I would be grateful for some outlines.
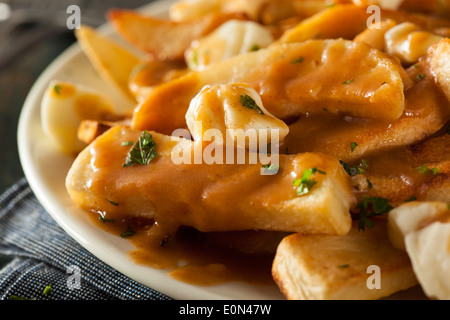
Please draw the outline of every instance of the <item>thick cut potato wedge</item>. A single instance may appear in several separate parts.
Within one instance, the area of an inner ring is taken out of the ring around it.
[[[114,9],[108,13],[108,19],[115,27],[121,36],[135,46],[145,52],[151,54],[156,58],[162,60],[182,60],[184,57],[184,53],[193,41],[209,33],[226,21],[233,19],[246,19],[245,15],[238,13],[220,14],[213,13],[197,20],[186,22],[178,23],[165,19],[156,18],[144,15],[135,11],[128,10]]]
[[[376,221],[375,228],[359,232],[356,223],[348,234],[344,236],[308,235],[294,234],[283,239],[278,247],[272,270],[273,277],[283,294],[290,300],[373,300],[383,298],[400,291],[413,287],[418,283],[406,253],[393,247],[387,236],[387,228],[384,220]],[[381,287],[369,289],[368,285],[376,285],[370,278],[373,272],[370,266],[377,266],[380,273],[379,283]]]
[[[80,29],[76,29],[75,34],[83,50],[98,73],[106,82],[112,84],[114,88],[119,90],[132,101],[136,101],[130,91],[128,87],[130,74],[135,66],[139,64],[141,58],[117,42],[100,35],[97,31],[90,27],[83,25]]]
[[[192,99],[204,86],[234,82],[243,82],[248,84],[258,92],[266,109],[276,117],[283,120],[299,116],[305,113],[313,114],[322,113],[325,107],[332,114],[347,114],[357,117],[391,120],[398,119],[403,113],[405,105],[404,84],[410,81],[403,68],[388,56],[364,43],[356,43],[346,40],[313,40],[302,43],[284,44],[237,56],[198,72],[193,72],[155,88],[135,110],[132,122],[132,128],[140,130],[146,129],[169,134],[175,129],[186,127],[184,116]],[[346,68],[336,68],[336,66],[346,66]]]
[[[170,18],[174,21],[181,22],[201,18],[208,14],[215,12],[221,12],[225,13],[236,12],[243,12],[249,16],[252,20],[261,22],[265,24],[275,24],[287,19],[295,17],[301,19],[308,17],[326,8],[330,4],[326,1],[322,0],[193,0],[187,0],[183,1],[178,1],[171,6],[170,11]],[[351,3],[351,0],[334,0],[333,3]]]
[[[378,121],[355,119],[330,115],[325,111],[320,115],[315,116],[303,117],[289,126],[290,130],[285,140],[285,146],[289,151],[289,153],[314,152],[320,151],[338,158],[347,162],[358,160],[376,153],[407,145],[415,145],[439,131],[450,120],[450,105],[440,88],[436,84],[428,63],[425,58],[416,66],[408,69],[409,77],[414,80],[414,85],[405,91],[405,111],[399,119],[387,123]],[[359,146],[351,151],[350,144],[356,142]]]
[[[449,102],[450,100],[450,39],[446,38],[430,48],[428,57],[431,70],[435,76],[437,84],[438,84],[445,94]]]
[[[344,4],[342,5],[336,5],[324,10],[301,22],[295,27],[285,32],[283,36],[278,41],[284,43],[300,42],[311,39],[333,39],[337,38],[352,39],[368,27],[367,23],[373,12],[367,12],[367,6],[358,6],[350,4]],[[408,13],[401,11],[381,9],[380,14],[381,20],[390,19],[398,23],[407,22],[411,22],[423,29],[431,31],[437,28],[450,26],[450,21],[446,19],[442,19],[432,18],[428,16]]]
[[[448,18],[450,17],[450,0],[404,0],[401,5],[399,9],[412,12],[418,12],[418,13],[441,16],[441,17]]]
[[[125,127],[117,126],[112,128],[98,138],[78,156],[68,174],[66,184],[71,199],[80,207],[93,212],[101,213],[107,218],[118,220],[126,218],[142,218],[153,219],[160,228],[167,227],[171,230],[183,225],[193,227],[203,232],[253,230],[259,230],[335,234],[346,234],[351,228],[350,208],[354,202],[349,178],[337,160],[318,154],[305,154],[293,156],[280,156],[278,174],[269,176],[261,174],[261,164],[175,164],[172,157],[176,147],[181,146],[190,150],[194,146],[191,140],[177,139],[152,132],[153,140],[156,144],[157,157],[147,165],[137,165],[130,167],[123,167],[131,147],[122,145],[126,141],[137,141],[143,132],[133,131]],[[317,172],[310,177],[317,183],[306,194],[298,196],[297,189],[293,184],[294,179],[302,177],[305,171],[315,167],[327,174]]]

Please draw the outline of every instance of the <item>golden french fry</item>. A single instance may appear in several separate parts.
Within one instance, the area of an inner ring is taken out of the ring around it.
[[[136,108],[132,121],[132,127],[139,130],[147,129],[170,134],[174,129],[186,127],[184,116],[192,98],[206,85],[234,82],[246,82],[259,93],[265,108],[276,117],[283,120],[306,113],[313,114],[322,113],[324,107],[332,114],[344,113],[357,117],[375,118],[386,121],[398,119],[404,112],[404,84],[408,78],[403,68],[390,57],[364,43],[356,43],[338,38],[337,40],[314,40],[298,43],[273,45],[266,49],[236,56],[198,72],[194,72],[170,82],[154,88],[147,98]],[[346,66],[346,68],[336,68],[336,66]]]
[[[211,14],[197,20],[177,23],[169,20],[147,16],[137,12],[129,10],[114,9],[109,11],[108,16],[109,21],[113,24],[121,36],[135,46],[145,52],[151,54],[156,58],[162,60],[180,60],[184,58],[184,53],[193,41],[207,34],[219,26],[226,21],[233,19],[245,19],[244,15],[239,13],[221,14]]]
[[[431,48],[429,54],[429,60],[431,69],[434,75],[439,86],[443,91],[450,102],[450,40],[447,38],[441,41]]]
[[[437,86],[428,66],[423,61],[415,67],[411,67],[408,71],[410,78],[414,80],[414,85],[405,92],[406,105],[404,114],[396,121],[382,122],[375,120],[369,121],[359,121],[355,119],[346,122],[340,117],[329,115],[326,110],[316,116],[304,117],[290,125],[290,132],[285,141],[285,145],[291,153],[304,152],[315,152],[319,150],[347,162],[352,161],[357,161],[374,153],[383,152],[407,145],[419,144],[425,138],[431,136],[440,130],[448,121],[450,114],[450,104]],[[355,141],[359,146],[351,151],[350,144]]]
[[[83,25],[80,29],[76,29],[75,34],[83,50],[98,73],[106,82],[112,85],[130,99],[134,100],[134,96],[130,92],[128,88],[129,78],[134,67],[139,64],[140,58],[122,45],[117,42],[99,34],[97,31],[90,27]]]
[[[130,216],[155,220],[160,227],[169,226],[170,230],[183,226],[189,226],[203,232],[250,230],[259,230],[335,234],[346,234],[351,226],[350,208],[354,202],[349,177],[337,160],[320,154],[307,154],[280,157],[278,174],[274,175],[261,175],[262,164],[236,164],[232,165],[212,164],[174,163],[172,155],[180,145],[190,150],[195,146],[191,140],[177,139],[150,131],[156,147],[157,156],[147,165],[136,165],[132,167],[123,167],[131,147],[124,147],[122,143],[128,141],[137,142],[142,133],[120,126],[115,126],[99,137],[77,157],[67,177],[67,189],[74,203],[87,210],[94,212],[104,212],[106,217],[119,220]],[[303,176],[304,171],[317,168],[312,177],[315,183],[307,193],[299,196],[294,180]],[[111,201],[119,205],[111,205]],[[191,151],[192,157],[196,151]]]
[[[336,5],[324,10],[309,18],[301,22],[295,27],[285,32],[279,41],[283,43],[299,42],[311,39],[334,39],[339,38],[352,39],[368,27],[368,20],[370,23],[371,11],[367,12],[367,7],[347,4]],[[428,16],[408,13],[401,11],[381,9],[380,14],[381,20],[390,19],[398,23],[407,22],[411,22],[423,29],[431,31],[437,28],[450,26],[450,21],[446,19],[442,19],[432,18]]]
[[[388,240],[386,222],[381,219],[375,222],[375,228],[359,231],[356,222],[349,234],[342,236],[312,235],[293,234],[283,239],[278,247],[272,270],[273,277],[288,300],[373,300],[383,298],[412,287],[418,284],[407,254],[395,248]],[[373,272],[379,272],[379,278],[372,282],[370,278]],[[369,286],[378,284],[380,286],[375,289]],[[375,267],[380,269],[369,269]]]

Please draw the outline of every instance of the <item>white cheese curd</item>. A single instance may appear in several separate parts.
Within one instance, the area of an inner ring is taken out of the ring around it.
[[[265,150],[267,150],[266,146],[270,143],[281,143],[287,135],[289,130],[287,125],[282,121],[271,114],[265,109],[259,95],[253,88],[246,84],[242,83],[233,83],[235,84],[212,85],[208,85],[203,88],[196,97],[193,98],[186,114],[186,122],[194,141],[203,143],[205,133],[211,129],[220,131],[223,138],[223,143],[226,143],[227,136],[235,144],[240,147],[255,151],[258,150],[260,140],[263,134]],[[250,137],[255,138],[252,145]],[[275,137],[278,141],[272,139]]]
[[[209,65],[223,61],[237,55],[257,50],[268,46],[273,43],[274,39],[270,31],[263,26],[255,22],[251,21],[229,20],[207,36],[193,42],[191,46],[186,51],[185,58],[188,65],[192,70],[201,70]]]
[[[76,153],[80,151],[85,147],[85,143],[79,140],[77,135],[79,126],[82,120],[101,120],[105,115],[113,113],[113,104],[109,97],[81,85],[59,81],[52,81],[45,92],[41,104],[41,119],[43,131],[56,146],[65,153]]]

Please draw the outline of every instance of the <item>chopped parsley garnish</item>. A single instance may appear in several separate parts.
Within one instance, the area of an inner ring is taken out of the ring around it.
[[[275,164],[269,164],[271,165],[267,164],[269,165],[264,165],[261,167],[265,170],[264,171],[272,174],[276,174],[278,172],[279,168],[279,166]]]
[[[242,105],[243,106],[250,109],[256,110],[259,114],[264,115],[263,111],[260,108],[256,103],[255,100],[248,95],[241,95],[240,98],[240,102]]]
[[[345,84],[349,84],[355,81],[353,80],[355,79],[352,79],[348,80],[342,83]]]
[[[257,44],[254,44],[250,49],[250,51],[258,51],[260,48],[261,47]]]
[[[113,223],[116,221],[113,219],[109,219],[105,218],[101,215],[99,215],[99,220],[104,223],[109,222],[109,223]]]
[[[347,163],[343,162],[345,161],[340,160],[341,165],[343,166],[348,175],[353,176],[355,176],[359,174],[363,174],[367,171],[365,169],[369,168],[368,167],[367,161],[363,159],[359,165],[360,166],[351,166]]]
[[[420,80],[422,80],[427,76],[425,74],[421,74],[416,77]]]
[[[311,179],[311,176],[315,174],[317,172],[324,175],[327,173],[325,172],[314,167],[315,168],[308,169],[304,171],[301,178],[299,179],[295,179],[293,182],[293,186],[298,189],[296,189],[296,192],[298,196],[300,196],[309,193],[312,188],[317,184],[317,180]]]
[[[349,268],[349,264],[346,264],[338,266],[338,268],[342,269]]]
[[[392,210],[393,208],[389,203],[388,199],[384,198],[376,197],[364,197],[362,201],[357,204],[356,208],[360,209],[358,224],[358,230],[363,230],[364,232],[366,227],[372,228],[374,227],[374,223],[370,218],[375,216],[379,216]]]
[[[350,146],[351,146],[351,151],[353,154],[353,152],[358,145],[356,142],[352,142]]]
[[[304,61],[304,57],[300,56],[300,57],[292,59],[291,61],[291,65],[292,64],[302,63]]]
[[[439,171],[439,169],[437,168],[429,168],[424,164],[420,167],[416,168],[420,173],[425,174],[429,172],[430,172],[434,175],[436,175]]]
[[[151,134],[145,131],[144,131],[138,140],[138,142],[134,145],[132,149],[128,154],[125,162],[122,167],[128,167],[133,166],[136,164],[144,165],[148,165],[152,159],[153,159],[158,155],[156,151],[156,145],[153,140]]]
[[[189,59],[188,64],[190,68],[194,68],[198,66],[198,51],[196,50],[194,50],[192,54],[192,56],[190,60]]]
[[[62,86],[60,85],[54,85],[53,89],[56,94],[59,95],[60,95]]]
[[[107,198],[105,199],[110,203],[115,206],[118,206],[119,204],[110,200]]]
[[[123,141],[121,144],[121,146],[130,146],[134,144],[134,142],[132,141]]]
[[[412,197],[404,201],[407,202],[411,202],[417,200],[417,197],[416,196],[412,196]]]
[[[127,238],[132,236],[135,235],[136,232],[128,225],[128,226],[127,230],[120,235],[123,238]]]

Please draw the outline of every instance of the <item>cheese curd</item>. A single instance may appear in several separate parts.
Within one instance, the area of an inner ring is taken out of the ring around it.
[[[274,40],[270,31],[266,28],[255,22],[251,21],[229,20],[209,35],[193,42],[185,54],[186,61],[191,70],[203,70],[207,66],[227,59],[237,55],[257,50],[269,46]]]
[[[412,202],[403,205],[393,210],[389,213],[388,224],[388,232],[389,238],[394,246],[407,252],[411,260],[414,271],[424,291],[428,297],[445,300],[450,299],[450,281],[448,281],[448,275],[450,271],[450,209],[448,204],[440,202]]]
[[[233,83],[235,84],[213,85],[207,85],[200,92],[191,102],[188,110],[186,114],[186,122],[194,141],[203,143],[204,135],[209,129],[219,130],[222,134],[224,144],[227,136],[236,142],[237,146],[255,151],[259,149],[258,148],[262,134],[266,139],[263,143],[265,148],[269,143],[276,142],[282,142],[288,133],[288,126],[282,121],[276,118],[265,109],[258,93],[251,87],[244,83]],[[254,134],[254,144],[249,143],[251,135]],[[271,141],[275,134],[278,141]]]
[[[101,120],[107,115],[113,113],[113,104],[109,97],[81,85],[59,81],[52,81],[49,85],[44,95],[41,105],[41,111],[42,127],[44,132],[55,145],[64,152],[70,154],[79,152],[87,145],[78,139],[77,132],[82,120]]]
[[[443,37],[420,29],[417,25],[409,22],[404,22],[392,28],[385,33],[385,44],[387,53],[396,56],[401,59],[402,62],[408,64],[412,64],[418,61],[423,56],[425,56],[429,48],[443,39]]]

